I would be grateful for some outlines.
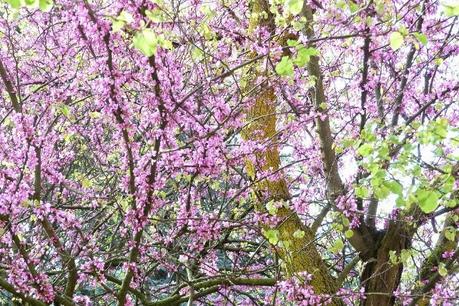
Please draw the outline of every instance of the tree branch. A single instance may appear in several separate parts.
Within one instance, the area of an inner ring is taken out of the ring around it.
[[[5,66],[3,64],[1,60],[0,61],[0,76],[2,80],[5,85],[6,90],[10,98],[13,107],[15,111],[19,113],[22,112],[22,108],[20,102],[19,104],[18,98],[15,91],[11,81],[10,80],[8,76],[8,73]]]

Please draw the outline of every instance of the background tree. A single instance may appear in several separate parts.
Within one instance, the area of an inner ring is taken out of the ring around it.
[[[458,2],[418,1],[303,1],[295,0],[211,1],[167,1],[159,0],[93,1],[9,0],[0,3],[0,302],[21,305],[155,305],[204,304],[383,305],[455,305],[458,301],[458,238],[459,138],[458,77]]]

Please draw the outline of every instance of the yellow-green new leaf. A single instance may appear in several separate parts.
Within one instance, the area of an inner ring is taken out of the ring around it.
[[[294,73],[294,69],[292,60],[287,56],[283,56],[280,62],[276,65],[275,70],[279,75],[284,76],[292,76]]]
[[[286,5],[288,12],[295,16],[296,15],[300,14],[303,4],[303,0],[287,0]]]
[[[403,45],[404,39],[403,35],[399,32],[392,32],[389,38],[390,46],[394,51],[398,49]]]
[[[425,46],[427,45],[428,41],[427,36],[425,34],[416,32],[414,33],[413,34],[419,42]]]
[[[140,31],[134,36],[133,41],[134,47],[140,50],[144,55],[149,57],[155,54],[157,49],[157,39],[156,34],[153,30],[149,29],[142,29],[144,30]]]
[[[53,1],[51,0],[39,0],[39,7],[41,11],[47,12],[51,10],[53,5]]]
[[[438,272],[440,276],[444,277],[447,276],[448,272],[444,263],[440,263],[438,268]]]

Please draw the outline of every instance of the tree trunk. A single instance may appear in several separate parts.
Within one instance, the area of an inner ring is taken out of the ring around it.
[[[266,211],[265,205],[270,201],[284,201],[288,203],[291,197],[285,180],[282,176],[278,179],[257,179],[257,171],[274,172],[279,171],[280,165],[279,149],[277,145],[276,112],[277,98],[273,88],[267,84],[262,84],[261,88],[255,95],[254,105],[247,112],[248,125],[243,132],[243,139],[266,143],[266,149],[262,152],[256,152],[256,162],[246,161],[246,169],[248,174],[253,181],[257,181],[254,188],[260,203],[259,210]],[[280,207],[275,214],[282,220],[277,227],[279,243],[272,246],[275,250],[285,265],[285,273],[291,277],[299,272],[306,272],[312,275],[312,279],[310,283],[313,287],[316,294],[333,294],[337,291],[336,281],[330,274],[326,265],[316,247],[314,242],[315,236],[312,230],[305,226],[297,214],[288,207]],[[252,3],[249,31],[253,31],[257,26],[263,26],[273,30],[275,26],[267,0],[257,0]],[[262,74],[256,69],[252,70],[246,84],[254,85],[254,80]],[[294,232],[303,231],[305,236],[298,238],[294,238]],[[333,301],[332,305],[341,305],[340,301]],[[262,223],[261,227],[265,230],[270,228]]]
[[[317,250],[313,241],[315,237],[311,229],[305,226],[295,212],[286,207],[280,207],[275,214],[282,220],[277,228],[279,243],[272,246],[285,264],[286,274],[292,276],[300,272],[307,272],[313,276],[311,282],[316,294],[332,294],[337,290],[335,279],[329,274],[328,269]],[[262,152],[256,153],[256,165],[248,160],[246,168],[249,175],[253,180],[257,180],[256,176],[257,170],[274,172],[280,168],[280,160],[278,147],[275,143],[276,133],[276,97],[272,88],[262,89],[257,96],[255,103],[247,112],[249,123],[242,136],[248,140],[259,140],[268,142],[269,148]],[[258,181],[254,188],[262,205],[259,209],[266,212],[265,204],[270,201],[287,201],[291,199],[285,179],[263,179]],[[295,231],[304,231],[304,236],[300,238],[294,238]],[[269,229],[266,225],[262,225],[263,230]]]
[[[377,243],[373,258],[367,261],[365,268],[360,278],[361,284],[365,288],[366,298],[360,302],[362,306],[370,306],[395,305],[395,297],[393,294],[399,286],[403,269],[403,265],[399,263],[393,263],[390,259],[390,252],[393,250],[398,257],[402,250],[410,247],[411,235],[405,231],[401,222],[390,222],[389,229],[385,232],[378,235],[382,238]]]

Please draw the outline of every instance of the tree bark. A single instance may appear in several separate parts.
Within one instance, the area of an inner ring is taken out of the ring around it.
[[[279,233],[278,236],[281,243],[273,246],[285,264],[286,273],[291,276],[301,272],[307,272],[313,276],[311,282],[316,294],[326,293],[331,294],[337,290],[335,279],[331,277],[325,264],[315,246],[313,233],[310,228],[305,226],[295,212],[288,208],[284,207],[278,209],[276,215],[282,220],[276,229]],[[247,170],[252,179],[256,180],[256,171],[278,171],[280,164],[279,150],[275,144],[276,130],[276,97],[272,88],[268,87],[258,94],[254,105],[247,113],[250,124],[243,133],[245,139],[250,140],[273,141],[265,151],[256,153],[257,164],[247,161]],[[291,199],[285,179],[281,178],[277,180],[267,179],[260,180],[256,185],[255,190],[261,203],[265,204],[270,201],[287,201]],[[301,238],[294,238],[293,234],[297,231],[303,231],[305,235]],[[259,210],[267,211],[262,204]],[[268,229],[267,225],[262,225],[263,229]]]
[[[409,248],[411,240],[411,234],[405,231],[402,224],[397,221],[393,221],[386,232],[376,235],[381,237],[377,243],[376,249],[374,253],[374,257],[367,261],[366,265],[360,279],[361,285],[365,288],[366,298],[360,302],[362,306],[395,305],[395,300],[394,291],[396,291],[400,283],[403,266],[401,263],[394,264],[390,260],[390,252],[394,251],[398,257],[402,250]]]
[[[276,144],[277,133],[276,126],[276,96],[273,88],[267,84],[263,84],[262,87],[256,95],[254,105],[246,112],[248,126],[243,132],[243,139],[264,142],[268,145],[266,150],[256,153],[256,162],[246,161],[246,169],[252,180],[257,182],[254,189],[260,203],[259,210],[266,211],[265,204],[270,201],[289,201],[291,197],[286,182],[284,178],[276,179],[265,178],[257,181],[257,171],[275,172],[280,170],[280,161],[279,150]],[[313,287],[316,294],[334,294],[337,289],[336,280],[331,276],[325,263],[317,250],[314,242],[315,236],[312,230],[305,226],[297,214],[288,207],[282,207],[277,210],[276,216],[282,220],[276,228],[280,244],[272,245],[285,265],[285,271],[290,277],[300,272],[306,272],[312,275],[312,279],[310,283]],[[257,0],[252,3],[251,11],[250,32],[258,26],[265,26],[272,30],[274,26],[274,21],[270,16],[268,3],[264,0]],[[252,85],[260,74],[254,71],[247,83]],[[304,236],[300,238],[294,238],[295,231],[304,231]],[[341,305],[341,301],[333,301],[332,305]],[[262,229],[268,229],[267,225],[261,224]],[[263,12],[269,15],[265,18],[261,17]]]

